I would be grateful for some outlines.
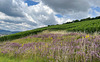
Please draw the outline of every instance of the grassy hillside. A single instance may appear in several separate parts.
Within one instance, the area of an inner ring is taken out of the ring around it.
[[[98,32],[100,32],[100,19],[96,19],[94,20],[87,20],[78,22],[74,22],[72,23],[59,25],[51,26],[48,27],[48,30],[61,30],[72,31],[76,32],[74,31],[79,32],[80,30],[80,32],[93,33],[97,31]]]
[[[96,32],[100,32],[100,19],[98,18],[94,19],[96,18],[92,19],[82,19],[81,21],[75,22],[76,21],[73,22],[60,25],[54,25],[50,26],[50,25],[47,27],[40,28],[32,30],[27,31],[14,34],[2,37],[0,37],[0,41],[4,41],[17,39],[20,38],[33,34],[38,34],[36,33],[41,32],[45,30],[61,30],[72,31],[76,32],[74,31],[81,32],[92,33]]]

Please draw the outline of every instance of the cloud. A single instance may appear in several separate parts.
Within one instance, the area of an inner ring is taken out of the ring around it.
[[[80,12],[87,12],[90,7],[89,3],[85,0],[42,0],[43,3],[47,5],[55,11],[55,12],[63,14],[77,13]]]
[[[16,0],[0,0],[0,12],[2,12],[8,15],[8,16],[19,17],[24,17],[23,10],[20,5],[22,4],[22,2],[18,0],[14,1]],[[18,1],[18,2],[17,3],[17,1]]]
[[[5,22],[11,23],[15,24],[26,23],[30,25],[36,26],[37,24],[34,22],[29,21],[28,18],[24,17],[26,18],[16,17],[12,17],[5,14],[1,12],[0,13],[1,14],[0,19],[3,20]]]
[[[27,14],[28,14],[34,19],[36,19],[34,20],[40,24],[49,25],[50,25],[58,23],[57,22],[55,19],[54,15],[53,10],[46,6],[41,3],[40,4],[33,6],[27,8],[29,8],[28,13],[26,10]]]
[[[71,22],[73,20],[66,18],[58,18],[56,15],[55,17],[58,22],[58,24],[66,23],[67,22]]]
[[[100,0],[89,0],[87,1],[91,4],[89,5],[96,7],[100,7]]]
[[[0,28],[2,29],[13,30],[13,31],[15,30],[19,31],[23,30],[27,30],[31,29],[29,30],[43,26],[49,25],[56,24],[58,23],[55,18],[54,15],[55,17],[53,10],[48,7],[45,5],[41,3],[37,4],[38,5],[28,6],[27,2],[26,4],[23,0],[7,0],[7,1],[5,0],[1,1],[1,0],[0,1],[0,5],[1,5],[3,6],[0,6],[0,19],[3,23],[0,24]],[[10,5],[5,5],[6,3]],[[1,3],[2,1],[2,4]],[[9,10],[6,10],[7,9]]]
[[[91,6],[88,0],[42,0],[43,3],[54,10],[55,12],[62,15],[67,18],[72,19],[80,19],[85,18],[89,16],[89,13]]]
[[[39,2],[42,0],[33,0],[31,1]]]

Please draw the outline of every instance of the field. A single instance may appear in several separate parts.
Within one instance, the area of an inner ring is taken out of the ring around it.
[[[0,62],[100,62],[100,35],[96,33],[94,34],[90,34],[75,32],[58,31],[49,31],[47,30],[37,34],[32,35],[17,39],[4,42],[1,42],[0,45]]]

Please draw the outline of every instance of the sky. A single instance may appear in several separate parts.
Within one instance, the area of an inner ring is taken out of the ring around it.
[[[71,22],[73,20],[80,19],[78,20],[89,17],[93,17],[100,16],[100,0],[0,0],[0,29],[14,31],[24,31],[38,28],[43,27],[49,25],[64,24],[62,23]]]

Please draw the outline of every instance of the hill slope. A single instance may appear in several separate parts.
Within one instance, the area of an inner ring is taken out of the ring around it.
[[[20,38],[33,34],[38,34],[36,33],[41,32],[45,30],[62,30],[71,31],[75,31],[73,32],[77,31],[80,32],[78,31],[89,33],[100,32],[100,19],[96,19],[90,20],[86,19],[86,20],[76,22],[68,23],[60,25],[54,25],[46,27],[36,29],[27,31],[14,34],[2,37],[0,37],[0,41],[4,41],[17,39]]]
[[[57,25],[48,27],[49,30],[62,30],[73,31],[76,32],[74,31],[79,31],[84,32],[85,31],[87,33],[93,33],[97,31],[98,32],[100,32],[100,19],[96,19],[94,20],[87,20],[78,22],[68,23],[70,24],[66,23],[68,24]]]

